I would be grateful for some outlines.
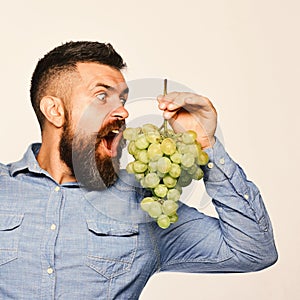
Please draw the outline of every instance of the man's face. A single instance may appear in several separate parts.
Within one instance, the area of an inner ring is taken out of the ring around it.
[[[121,151],[124,144],[122,138],[122,131],[125,125],[125,120],[128,116],[128,111],[124,108],[124,104],[127,98],[128,90],[125,80],[121,72],[105,65],[101,65],[97,63],[79,63],[77,67],[80,78],[73,83],[71,96],[66,106],[66,120],[60,143],[60,155],[78,181],[85,187],[91,189],[102,189],[111,185],[115,182],[119,168],[119,159],[121,155]]]

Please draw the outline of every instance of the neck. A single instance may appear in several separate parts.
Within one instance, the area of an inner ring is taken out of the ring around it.
[[[41,168],[48,172],[51,176],[57,183],[62,184],[68,182],[75,182],[76,180],[68,167],[60,158],[59,144],[60,142],[60,134],[55,134],[57,135],[46,133],[42,133],[42,144],[39,152],[37,156],[37,160]]]

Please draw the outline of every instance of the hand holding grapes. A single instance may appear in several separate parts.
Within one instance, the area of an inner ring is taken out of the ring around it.
[[[167,94],[167,81],[165,78],[164,85],[164,95],[158,97],[159,104],[159,108],[164,111],[164,120],[163,125],[159,128],[152,124],[146,124],[138,128],[128,128],[123,132],[123,136],[126,140],[130,141],[127,148],[129,153],[134,157],[134,161],[129,163],[126,167],[127,172],[135,175],[136,180],[138,180],[142,186],[152,192],[152,196],[144,198],[141,202],[141,208],[149,214],[154,219],[161,228],[167,228],[178,220],[177,209],[179,208],[178,201],[182,192],[182,187],[188,186],[192,180],[200,180],[204,174],[201,167],[207,164],[209,159],[208,155],[202,149],[212,147],[215,141],[214,136],[216,128],[217,116],[216,111],[212,104],[207,98],[191,93],[173,93]],[[173,128],[173,130],[168,129],[167,119]]]
[[[182,132],[188,130],[194,130],[197,134],[197,141],[201,144],[203,149],[208,148],[213,146],[215,142],[214,136],[217,123],[217,113],[213,105],[208,98],[196,94],[183,92],[171,92],[164,96],[158,96],[159,108],[164,111],[163,117],[167,119],[175,132]]]

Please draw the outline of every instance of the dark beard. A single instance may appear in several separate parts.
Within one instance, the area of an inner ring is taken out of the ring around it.
[[[119,144],[117,156],[112,158],[97,152],[97,149],[103,137],[107,135],[111,130],[117,127],[119,128],[124,127],[125,122],[118,120],[107,125],[97,133],[88,135],[77,131],[75,137],[72,133],[70,125],[70,122],[67,121],[64,127],[60,142],[60,157],[62,161],[64,161],[69,168],[72,174],[83,187],[90,190],[102,190],[114,184],[117,179],[120,168],[120,160],[122,149],[124,146],[124,140],[122,139]]]

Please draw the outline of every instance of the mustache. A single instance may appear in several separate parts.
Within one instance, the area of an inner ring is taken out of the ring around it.
[[[110,134],[112,130],[117,130],[121,131],[125,130],[126,126],[125,120],[114,120],[116,121],[112,121],[99,129],[98,133],[96,133],[95,132],[97,144],[99,142],[109,134]]]

